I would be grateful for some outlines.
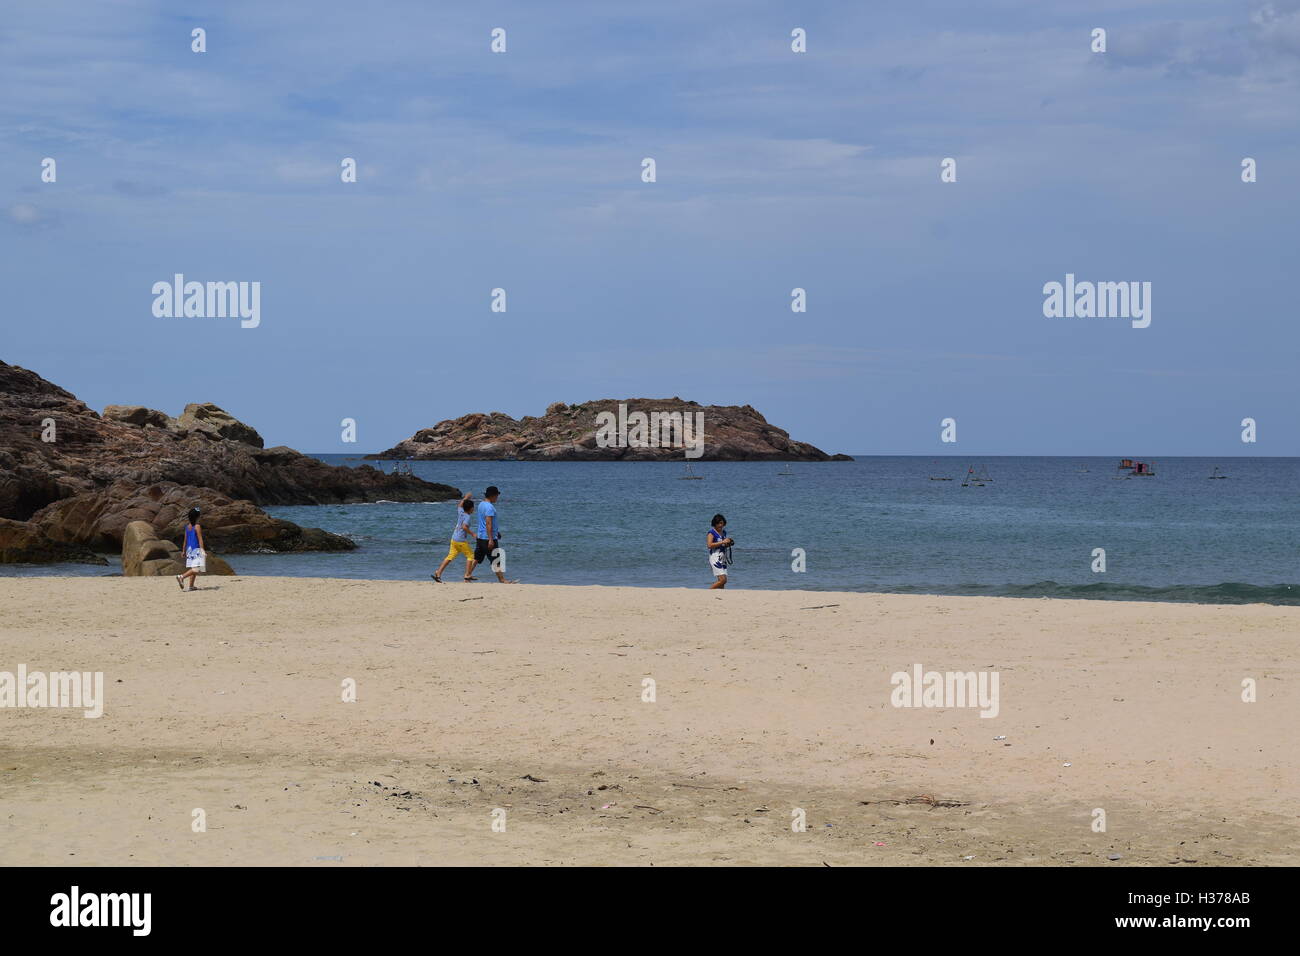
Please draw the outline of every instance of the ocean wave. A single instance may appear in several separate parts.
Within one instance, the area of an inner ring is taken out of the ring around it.
[[[1300,606],[1300,585],[1256,585],[1233,582],[1226,582],[1214,585],[1176,585],[1157,587],[1099,582],[1086,584],[1061,584],[1051,581],[1022,585],[970,585],[930,587],[902,586],[886,589],[892,593],[939,594],[1036,598],[1053,598],[1217,604],[1262,604]]]
[[[351,502],[343,507],[347,508],[374,505],[408,504],[417,505],[446,505],[451,500],[433,501],[429,500],[409,501],[397,501],[386,499],[379,499],[372,502],[360,501],[362,502]]]

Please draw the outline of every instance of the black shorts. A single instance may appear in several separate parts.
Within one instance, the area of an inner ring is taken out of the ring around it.
[[[495,547],[488,539],[476,538],[476,542],[474,554],[475,562],[481,564],[490,561],[491,555]]]

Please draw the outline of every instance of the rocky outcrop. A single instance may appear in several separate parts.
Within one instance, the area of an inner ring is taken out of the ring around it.
[[[545,416],[514,419],[499,412],[468,415],[424,429],[394,447],[370,458],[452,459],[589,460],[683,460],[685,453],[679,442],[676,447],[654,447],[672,444],[649,436],[650,445],[609,440],[608,421],[620,415],[620,405],[626,406],[625,422],[634,413],[689,416],[692,422],[703,421],[703,453],[691,460],[718,461],[809,461],[852,460],[848,455],[830,455],[809,444],[792,440],[786,431],[770,424],[751,406],[704,406],[678,398],[664,399],[593,400],[573,406],[558,402],[547,407]],[[626,438],[628,432],[620,427],[617,431]]]
[[[179,418],[173,418],[160,411],[143,406],[127,405],[108,405],[103,412],[103,419],[142,428],[147,427],[161,429],[179,437],[189,434],[201,434],[206,437],[233,441],[259,448],[264,448],[264,440],[255,429],[240,421],[213,403],[193,403],[187,406]]]
[[[239,421],[219,407],[211,403],[189,404],[175,424],[176,430],[183,432],[197,431],[206,433],[214,437],[244,443],[260,449],[264,447],[264,440],[255,429]]]
[[[121,558],[123,576],[152,576],[177,575],[185,570],[184,556],[178,544],[158,537],[152,525],[145,521],[133,521],[128,523],[123,532]],[[228,563],[205,548],[205,569],[201,574],[214,575],[235,575],[234,571]]]
[[[123,482],[128,490],[173,484],[187,487],[203,500],[223,498],[256,506],[380,501],[438,501],[459,498],[457,489],[407,475],[385,474],[367,465],[355,469],[330,465],[283,446],[266,449],[258,432],[213,404],[191,404],[177,420],[143,406],[109,406],[102,417],[70,393],[29,370],[0,362],[0,517],[24,522],[56,503],[68,501],[67,510],[42,514],[41,526],[65,535],[73,528],[83,528],[87,537],[54,539],[89,546],[119,537],[126,523],[114,519],[100,528],[100,520],[115,515],[125,497],[113,487]],[[249,515],[229,527],[247,527],[237,538],[278,550],[303,550],[326,543],[333,550],[343,538],[299,528],[293,548],[292,523]]]
[[[121,422],[125,424],[141,427],[148,425],[154,427],[175,430],[176,424],[175,420],[163,412],[141,406],[119,405],[108,405],[103,412],[103,417],[107,420]]]
[[[65,562],[104,565],[109,564],[105,558],[84,547],[54,541],[45,536],[40,528],[30,522],[21,522],[0,518],[0,564],[44,564]]]
[[[318,551],[347,551],[357,547],[351,539],[314,528],[304,528],[285,520],[273,518],[249,501],[234,499],[213,490],[168,482],[142,487],[120,480],[107,488],[55,502],[34,515],[30,523],[51,541],[82,543],[108,553],[124,547],[125,528],[133,522],[147,522],[160,537],[179,542],[189,509],[199,507],[206,544],[212,549],[226,553],[272,553]]]

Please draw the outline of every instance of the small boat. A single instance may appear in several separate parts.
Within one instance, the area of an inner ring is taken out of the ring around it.
[[[1135,466],[1134,460],[1130,458],[1122,458],[1118,467],[1119,470],[1132,470]]]
[[[789,469],[788,463],[785,470],[775,473],[779,476],[793,476],[795,473]]]
[[[693,466],[688,462],[685,467],[687,473],[679,477],[679,480],[703,480],[705,476],[695,474],[693,470]]]
[[[1212,474],[1207,478],[1210,480],[1226,479],[1228,476],[1221,474],[1219,466],[1214,466]]]
[[[1132,474],[1134,477],[1141,476],[1145,477],[1150,476],[1155,476],[1154,466],[1154,462],[1150,463],[1138,461],[1134,463]]]
[[[984,479],[981,474],[976,473],[974,467],[970,465],[965,480],[961,483],[961,487],[985,487]],[[985,474],[987,470],[985,467]]]

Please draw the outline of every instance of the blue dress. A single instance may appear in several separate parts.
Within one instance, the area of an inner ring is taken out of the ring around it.
[[[199,545],[198,536],[194,525],[187,525],[185,531],[185,562],[186,568],[197,568],[201,570],[205,570],[205,562],[203,552]]]

